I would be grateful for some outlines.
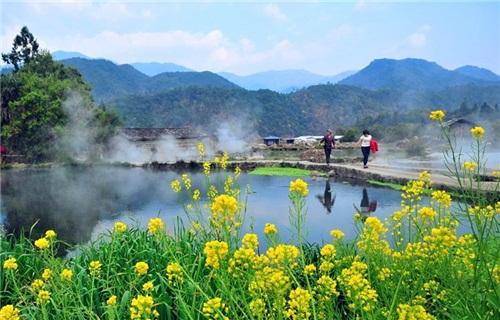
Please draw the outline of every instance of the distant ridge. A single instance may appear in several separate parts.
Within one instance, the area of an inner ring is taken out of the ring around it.
[[[129,64],[118,65],[108,60],[98,59],[70,58],[72,59],[61,60],[62,63],[69,65],[77,69],[82,75],[84,79],[90,83],[95,100],[102,102],[122,96],[134,94],[150,94],[173,88],[194,86],[209,87],[238,88],[239,87],[218,75],[210,72],[180,72],[162,73],[155,76],[151,77],[139,71]]]
[[[161,63],[155,62],[145,63],[139,62],[137,63],[131,63],[132,66],[143,73],[149,76],[154,76],[166,72],[189,72],[194,70],[187,68],[183,66],[172,63]]]
[[[59,50],[51,53],[53,59],[58,61],[72,58],[80,58],[91,59],[91,58],[79,52],[67,51],[63,51]]]
[[[369,65],[353,75],[339,82],[341,84],[350,85],[374,90],[383,89],[408,90],[438,90],[450,87],[470,84],[483,85],[499,84],[499,81],[488,81],[474,77],[455,71],[447,70],[436,63],[427,61],[422,59],[407,58],[402,60],[386,59],[379,59],[372,61]]]
[[[313,85],[330,83],[334,84],[356,72],[354,71],[348,71],[332,76],[319,75],[305,70],[273,70],[253,74],[245,76],[224,72],[218,74],[232,82],[248,90],[252,90],[267,89],[283,93],[286,93],[307,87]]]
[[[468,65],[456,69],[453,71],[455,71],[468,76],[471,77],[487,81],[500,81],[500,76],[489,70],[484,68],[482,68],[475,66]]]

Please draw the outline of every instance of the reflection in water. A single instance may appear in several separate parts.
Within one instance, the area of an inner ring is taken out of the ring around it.
[[[26,170],[1,170],[1,187],[0,224],[7,232],[19,234],[21,230],[28,231],[35,222],[39,221],[33,230],[33,238],[39,236],[47,229],[55,229],[60,239],[70,243],[84,243],[113,228],[114,222],[120,220],[132,225],[146,226],[149,218],[160,216],[170,230],[178,217],[185,217],[184,206],[192,200],[186,192],[174,193],[170,187],[170,181],[179,177],[182,172],[163,171],[140,168],[134,168],[95,166],[97,167],[66,167]],[[356,237],[356,230],[353,223],[353,204],[359,205],[359,195],[364,187],[343,182],[304,178],[309,185],[309,192],[320,197],[307,197],[306,202],[308,213],[304,228],[309,231],[307,241],[320,243],[331,238],[328,233],[332,229],[341,229],[349,240]],[[281,237],[285,242],[293,238],[293,230],[289,223],[288,212],[290,204],[288,196],[290,177],[267,177],[242,174],[236,183],[244,190],[248,183],[251,187],[252,193],[248,195],[244,232],[251,230],[264,238],[262,231],[266,223],[273,223],[277,225]],[[400,207],[400,192],[382,188],[366,187],[366,195],[379,200],[376,216],[382,219]],[[202,194],[206,195],[205,176],[199,172],[191,172],[193,187],[199,188]],[[222,191],[227,173],[215,172],[210,181]],[[335,202],[335,215],[324,214],[331,211]]]
[[[359,212],[362,216],[363,220],[371,214],[369,213],[375,212],[377,208],[377,200],[374,199],[370,200],[368,194],[367,188],[363,188],[362,195]]]
[[[336,194],[332,194],[330,183],[329,179],[326,180],[325,188],[323,196],[319,195],[315,196],[326,209],[327,210],[327,214],[330,214],[336,198]]]

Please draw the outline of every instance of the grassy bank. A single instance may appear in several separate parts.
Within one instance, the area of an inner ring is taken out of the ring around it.
[[[302,177],[311,175],[311,171],[309,170],[297,168],[285,167],[257,167],[252,171],[248,173],[252,175],[276,176]]]

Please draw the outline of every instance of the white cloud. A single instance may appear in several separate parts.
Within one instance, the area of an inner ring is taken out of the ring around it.
[[[259,70],[282,68],[289,68],[297,63],[305,61],[305,56],[289,41],[285,39],[276,42],[268,48],[256,48],[255,44],[248,38],[243,38],[235,40],[229,39],[219,30],[216,29],[205,33],[193,33],[180,30],[164,32],[145,32],[119,33],[111,31],[102,32],[92,36],[76,35],[47,39],[46,47],[53,51],[57,50],[78,51],[92,57],[104,57],[119,63],[127,63],[143,61],[174,62],[197,70],[226,71],[241,73],[248,73]]]
[[[408,36],[408,37],[406,41],[410,46],[415,47],[422,47],[426,45],[427,43],[427,37],[430,31],[431,31],[431,27],[428,25],[423,25],[415,32]]]
[[[269,17],[278,22],[283,22],[288,20],[288,19],[287,15],[283,13],[278,5],[274,4],[268,4],[266,5],[265,5],[263,10],[265,15]]]

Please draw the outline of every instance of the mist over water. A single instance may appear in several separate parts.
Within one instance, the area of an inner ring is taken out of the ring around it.
[[[9,170],[2,172],[2,197],[0,218],[7,232],[19,233],[21,229],[28,230],[35,222],[39,221],[34,230],[36,235],[50,228],[57,230],[60,238],[71,243],[84,243],[113,227],[115,221],[122,220],[134,225],[146,226],[149,219],[156,216],[162,217],[170,229],[178,216],[184,218],[184,205],[190,202],[190,197],[184,193],[175,194],[170,188],[170,181],[180,176],[181,172],[157,171],[141,168],[103,167],[66,167],[46,169],[16,170]],[[307,221],[308,241],[320,242],[329,240],[329,231],[334,228],[342,229],[350,239],[356,236],[352,218],[356,208],[360,207],[365,186],[331,181],[330,186],[333,202],[328,213],[324,200],[326,179],[306,179],[309,184],[310,194],[307,200],[308,210]],[[252,229],[260,235],[265,223],[270,222],[276,224],[285,240],[290,238],[288,215],[288,197],[289,177],[265,177],[242,174],[239,183],[243,190],[250,183],[252,192],[248,199],[246,231]],[[366,187],[369,198],[378,202],[374,215],[384,218],[398,208],[400,200],[399,192],[380,188]],[[192,172],[193,188],[200,188],[204,194],[204,175]],[[225,173],[216,173],[212,180],[221,187],[225,178]]]

